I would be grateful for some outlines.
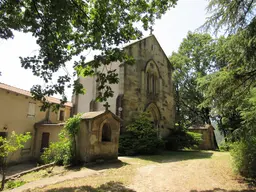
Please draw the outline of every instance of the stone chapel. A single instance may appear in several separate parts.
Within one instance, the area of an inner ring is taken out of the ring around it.
[[[111,85],[111,87],[114,92],[114,96],[107,101],[110,105],[109,110],[116,114],[122,121],[121,132],[125,130],[125,126],[140,112],[149,112],[152,123],[158,131],[160,137],[166,137],[174,126],[175,118],[174,88],[173,85],[172,76],[173,68],[167,56],[164,52],[159,43],[154,35],[151,35],[124,47],[124,51],[135,58],[135,65],[126,65],[117,61],[109,64],[107,67],[112,70],[115,69],[119,77],[119,83]],[[84,78],[80,77],[79,80],[83,85],[86,90],[86,94],[82,95],[74,95],[72,100],[73,100],[74,113],[83,113],[93,111],[102,111],[106,108],[102,105],[105,103],[94,102],[97,94],[97,88],[96,77],[88,77]]]

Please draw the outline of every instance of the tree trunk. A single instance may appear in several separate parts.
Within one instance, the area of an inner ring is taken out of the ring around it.
[[[73,162],[76,166],[77,162],[76,148],[76,139],[74,135],[73,137]]]
[[[176,108],[175,106],[176,111],[176,115],[175,118],[177,119],[174,121],[178,123],[178,128],[181,129],[181,119],[180,108],[180,104],[179,89],[177,84],[175,87],[176,99],[176,103],[175,101],[176,105]]]
[[[2,174],[1,189],[0,190],[3,191],[4,189],[5,183],[5,179],[6,175],[5,177],[6,171],[6,161],[7,160],[3,159],[2,166]]]

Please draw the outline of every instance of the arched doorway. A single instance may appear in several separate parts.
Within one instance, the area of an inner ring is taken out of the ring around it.
[[[101,138],[102,142],[111,142],[111,126],[110,128],[109,124],[105,123],[102,128],[102,140]]]
[[[150,105],[149,103],[145,109],[145,111],[149,113],[149,117],[153,125],[158,131],[158,137],[159,135],[160,120],[161,118],[160,113],[158,108],[156,104],[154,103],[150,103]]]

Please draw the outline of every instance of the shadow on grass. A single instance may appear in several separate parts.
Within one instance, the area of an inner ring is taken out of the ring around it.
[[[102,170],[115,168],[117,169],[122,167],[128,165],[128,163],[120,161],[121,160],[119,160],[115,161],[106,162],[96,163],[88,164],[76,166],[70,166],[66,167],[66,169],[74,171],[79,171],[83,168],[86,168],[98,171],[98,170]]]
[[[89,165],[85,165],[86,168],[98,171],[99,170],[110,169],[114,168],[117,169],[130,164],[121,161],[119,160],[116,161],[112,162],[105,162]]]
[[[211,190],[201,190],[203,191],[196,190],[192,190],[189,192],[255,192],[255,190],[246,189],[244,190],[227,190],[219,188],[215,188]]]
[[[159,154],[155,155],[153,155],[147,156],[149,155],[141,156],[136,156],[136,158],[137,158],[150,161],[161,163],[175,162],[178,161],[196,159],[202,159],[211,158],[213,154],[213,152],[207,151],[164,151]]]
[[[116,182],[110,181],[110,182],[103,184],[98,187],[85,186],[75,187],[66,187],[54,189],[47,190],[47,192],[75,192],[73,191],[80,192],[115,192],[137,192],[133,190],[125,187],[122,182]]]
[[[21,172],[30,170],[31,169],[36,167],[38,165],[34,162],[28,162],[26,163],[14,164],[10,164],[8,167],[6,175],[9,176],[14,175]]]

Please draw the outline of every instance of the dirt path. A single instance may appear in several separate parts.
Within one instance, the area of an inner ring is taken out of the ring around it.
[[[185,191],[183,192],[216,191],[240,191],[248,189],[246,185],[240,183],[236,180],[234,175],[231,171],[230,164],[222,161],[217,163],[210,159],[199,159],[195,160],[190,160],[178,162],[166,163],[159,164],[155,165],[150,165],[143,167],[139,168],[137,174],[134,178],[133,183],[128,187],[134,190],[140,192],[178,192]]]
[[[232,172],[230,158],[228,153],[212,152],[206,157],[202,159],[202,154],[193,154],[182,153],[182,155],[176,153],[166,156],[150,156],[146,158],[142,157],[130,158],[124,157],[119,159],[123,162],[123,165],[119,167],[115,167],[108,165],[104,165],[109,167],[102,169],[85,169],[62,176],[55,176],[27,184],[13,190],[13,192],[19,192],[30,188],[30,191],[65,192],[70,192],[74,191],[85,192],[107,191],[112,192],[251,192],[256,191],[256,188],[249,188],[247,184],[243,182],[241,178],[237,176]],[[204,157],[206,153],[202,153]]]

